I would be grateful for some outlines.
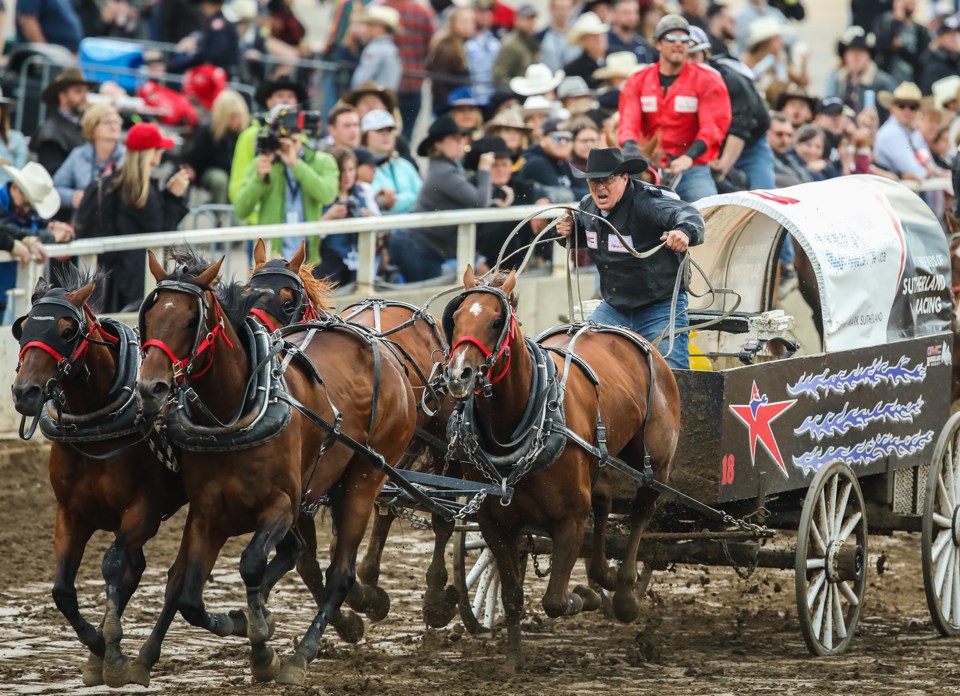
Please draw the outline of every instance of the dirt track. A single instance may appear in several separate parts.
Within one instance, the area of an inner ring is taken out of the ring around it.
[[[387,549],[384,583],[394,604],[389,617],[379,624],[368,623],[365,640],[355,647],[327,637],[303,688],[253,684],[248,673],[246,644],[239,639],[218,639],[176,620],[149,689],[130,687],[125,692],[168,694],[332,694],[593,694],[597,693],[720,694],[960,693],[960,641],[939,640],[927,616],[919,564],[919,537],[906,535],[870,539],[871,574],[858,634],[848,655],[831,659],[810,659],[799,633],[791,572],[760,571],[743,581],[730,569],[687,567],[655,574],[639,623],[627,627],[597,614],[556,621],[546,618],[538,606],[544,584],[528,584],[525,634],[527,669],[511,679],[503,675],[497,639],[467,637],[456,623],[443,630],[425,631],[418,613],[430,537],[403,525]],[[78,675],[86,655],[50,598],[53,574],[52,534],[55,503],[46,478],[45,454],[37,448],[5,447],[0,458],[0,549],[0,694],[109,693],[108,688],[83,688]],[[184,516],[181,511],[147,547],[148,571],[124,618],[126,651],[133,653],[147,634],[160,606],[166,570],[176,551]],[[313,616],[313,601],[294,576],[283,579],[271,602],[279,624],[273,643],[284,655]],[[236,570],[242,542],[236,541],[226,547],[206,592],[207,605],[220,611],[242,606],[243,586]],[[102,587],[98,565],[109,538],[99,534],[92,543],[80,573],[81,607],[92,617],[99,616]],[[886,573],[875,574],[876,558],[886,555]]]

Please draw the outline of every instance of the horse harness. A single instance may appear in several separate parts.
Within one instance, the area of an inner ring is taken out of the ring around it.
[[[517,320],[508,296],[500,288],[480,285],[463,293],[448,304],[443,315],[443,326],[448,342],[452,341],[454,322],[453,315],[469,294],[492,293],[499,301],[507,318],[496,345],[491,350],[473,336],[464,336],[452,346],[447,357],[461,344],[473,344],[487,357],[478,374],[479,386],[466,399],[459,401],[448,423],[448,460],[458,459],[470,463],[485,477],[502,488],[501,505],[510,505],[515,486],[525,477],[545,470],[562,455],[568,439],[598,459],[601,468],[617,460],[608,453],[606,432],[599,406],[599,380],[595,372],[583,358],[575,353],[576,341],[586,333],[611,333],[627,339],[643,352],[651,369],[647,400],[647,414],[641,427],[642,439],[651,409],[655,384],[651,346],[641,337],[625,329],[593,323],[568,324],[551,329],[534,339],[525,338],[524,343],[534,365],[530,394],[522,417],[507,443],[499,443],[494,436],[489,418],[481,419],[476,412],[476,396],[491,399],[493,385],[508,372],[510,357],[509,346],[515,336]],[[588,442],[566,426],[563,402],[571,367],[575,363],[597,391],[596,444]],[[566,348],[540,345],[545,339],[562,334],[573,335]],[[649,455],[644,444],[644,475],[652,476]],[[502,356],[506,366],[492,379],[488,376]],[[549,353],[563,357],[563,367],[560,371]],[[488,451],[492,447],[506,454],[495,454]]]
[[[155,425],[144,422],[136,403],[135,388],[138,377],[140,348],[138,335],[127,325],[108,318],[98,319],[87,304],[80,309],[66,299],[66,291],[56,287],[34,302],[29,313],[16,321],[11,329],[20,346],[18,372],[26,351],[31,348],[41,349],[58,361],[57,374],[48,381],[44,388],[45,405],[25,433],[26,416],[21,420],[20,437],[29,441],[38,426],[45,437],[52,441],[68,444],[85,457],[97,460],[104,460],[116,457],[144,441],[162,464],[174,472],[180,470],[176,455],[169,446],[154,441]],[[75,414],[64,412],[65,397],[60,383],[79,369],[85,377],[89,377],[89,369],[84,359],[90,343],[117,348],[117,372],[106,397],[106,405],[91,413]],[[142,435],[136,441],[104,454],[93,454],[81,450],[78,444],[111,440],[136,434]],[[77,323],[77,331],[68,337],[61,336],[56,327],[60,318],[69,318]],[[92,338],[95,330],[104,340]],[[85,330],[88,318],[91,325],[90,330]]]
[[[156,304],[160,291],[164,290],[188,294],[196,299],[199,316],[196,335],[190,355],[179,359],[164,341],[155,338],[144,342],[143,353],[152,346],[159,349],[171,360],[175,382],[171,403],[163,427],[166,435],[176,444],[186,450],[196,452],[229,452],[251,448],[270,441],[284,431],[291,419],[291,408],[277,397],[287,389],[282,374],[277,368],[280,346],[274,344],[267,329],[252,318],[247,318],[237,332],[253,368],[246,384],[241,405],[232,418],[224,423],[205,405],[189,382],[209,372],[214,362],[216,340],[219,335],[230,349],[234,347],[225,332],[223,312],[216,295],[212,293],[215,324],[213,330],[206,329],[210,309],[206,296],[208,289],[187,281],[167,279],[159,282],[155,290],[142,305],[139,318],[141,336],[145,334],[145,314]],[[206,365],[197,370],[198,358],[209,352]]]
[[[298,274],[287,269],[283,259],[275,259],[266,263],[252,274],[250,281],[250,287],[255,290],[265,290],[270,292],[264,294],[250,313],[270,328],[271,333],[279,328],[274,325],[270,317],[278,319],[284,326],[300,322],[318,320],[318,315],[309,298],[303,281]],[[292,301],[282,302],[279,294],[282,289],[292,290],[296,298]]]

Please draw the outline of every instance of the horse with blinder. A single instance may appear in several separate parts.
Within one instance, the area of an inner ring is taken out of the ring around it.
[[[434,365],[444,354],[446,345],[435,319],[418,308],[397,301],[368,300],[343,310],[342,320],[370,329],[389,343],[402,359],[418,404],[417,435],[398,469],[416,464],[431,472],[443,471],[446,448],[445,426],[454,402],[437,394],[428,384]],[[255,290],[267,290],[251,313],[273,330],[333,310],[328,298],[334,286],[313,277],[310,265],[303,262],[305,251],[304,244],[289,262],[279,259],[267,260],[264,242],[259,239],[254,248],[254,268],[249,285]],[[392,511],[385,509],[375,516],[365,554],[357,569],[358,581],[346,600],[353,609],[363,612],[374,621],[383,620],[389,611],[389,595],[378,585],[382,555],[391,526],[396,517]],[[425,623],[433,628],[447,625],[456,612],[458,596],[456,589],[447,585],[445,550],[455,525],[439,515],[433,515],[432,524],[435,534],[434,553],[428,569],[423,611]],[[298,563],[298,570],[309,587],[322,587],[322,578],[314,567],[316,548],[315,531],[311,521],[309,528],[300,530],[308,546]],[[459,476],[459,467],[452,462],[446,472],[452,476]],[[359,640],[359,635],[345,636],[335,624],[342,638]]]
[[[254,679],[301,683],[327,623],[337,619],[343,600],[355,581],[356,553],[385,476],[375,463],[395,463],[407,447],[415,426],[413,395],[400,366],[382,346],[357,332],[329,330],[305,323],[286,335],[278,371],[285,386],[271,401],[292,405],[288,424],[238,456],[231,452],[185,451],[181,468],[190,506],[179,553],[170,571],[161,618],[130,668],[131,680],[145,683],[160,654],[161,642],[177,610],[191,623],[219,635],[246,635],[251,641],[251,665]],[[179,392],[171,418],[189,402],[191,411],[210,428],[238,422],[255,370],[237,332],[256,335],[264,330],[246,317],[260,296],[237,283],[213,290],[223,259],[209,267],[201,258],[169,275],[151,253],[148,266],[159,283],[140,309],[144,356],[137,390],[145,414],[156,414]],[[321,608],[287,664],[281,667],[275,652],[267,643],[270,633],[263,608],[263,598],[280,577],[295,566],[303,544],[291,531],[301,510],[315,511],[322,503],[330,503],[337,536]],[[202,599],[203,586],[226,539],[251,532],[253,537],[241,557],[240,572],[247,590],[247,610],[228,614],[208,613]],[[275,547],[277,554],[268,566],[267,557]],[[342,412],[335,404],[350,405]],[[311,427],[323,422],[328,428]]]
[[[14,324],[14,334],[20,344],[19,363],[12,390],[15,409],[26,417],[33,417],[52,441],[49,462],[50,479],[57,503],[54,544],[57,568],[53,591],[54,601],[90,652],[83,674],[83,684],[117,686],[125,683],[121,648],[121,617],[140,581],[146,565],[143,545],[157,533],[162,520],[171,517],[186,501],[180,476],[172,471],[176,463],[157,455],[136,429],[133,387],[140,352],[132,329],[112,320],[99,320],[89,304],[100,277],[91,278],[71,265],[62,270],[59,289],[41,278],[35,288],[30,312]],[[78,607],[76,578],[86,546],[96,530],[110,531],[116,536],[101,562],[107,601],[103,622],[98,629],[83,617]]]
[[[507,668],[521,668],[520,619],[523,603],[519,541],[522,528],[529,526],[545,531],[553,540],[552,570],[542,605],[549,617],[571,615],[600,606],[600,596],[590,588],[579,586],[568,594],[569,578],[583,543],[585,522],[592,505],[594,513],[594,551],[587,568],[590,579],[613,592],[613,612],[620,621],[635,621],[640,609],[635,593],[638,542],[654,512],[657,493],[647,488],[639,489],[631,510],[629,541],[618,572],[608,568],[604,548],[605,523],[612,504],[610,487],[598,473],[602,457],[612,454],[637,467],[650,466],[657,481],[668,482],[680,429],[680,396],[673,374],[661,355],[635,333],[591,324],[560,327],[540,345],[523,337],[516,314],[515,273],[495,278],[489,285],[481,284],[469,266],[463,278],[464,292],[447,305],[442,324],[451,347],[443,370],[447,392],[460,402],[447,430],[471,477],[496,479],[514,487],[511,499],[485,500],[478,513],[479,527],[498,564],[507,633]]]

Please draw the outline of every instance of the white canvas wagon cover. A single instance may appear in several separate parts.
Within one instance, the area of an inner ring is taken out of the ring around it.
[[[748,191],[706,197],[695,204],[706,220],[706,243],[690,250],[716,286],[732,288],[744,297],[739,311],[756,312],[769,310],[772,280],[781,233],[787,232],[810,259],[819,286],[824,328],[824,350],[828,352],[880,345],[895,341],[949,330],[952,313],[950,262],[946,237],[936,217],[918,196],[897,183],[876,176],[850,176],[769,191]],[[692,299],[691,308],[720,309],[708,298]],[[695,275],[692,290],[702,292],[707,286]]]

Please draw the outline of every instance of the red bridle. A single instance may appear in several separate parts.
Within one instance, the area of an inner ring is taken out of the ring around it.
[[[260,320],[271,332],[275,332],[279,329],[275,325],[270,316],[265,310],[258,308],[254,308],[249,311],[249,314]],[[303,317],[300,321],[305,322],[318,320],[319,318],[310,302],[308,300]]]
[[[216,340],[218,336],[222,337],[228,348],[233,349],[233,345],[226,334],[221,307],[216,295],[211,293],[216,314],[216,323],[213,329],[197,344],[191,355],[179,360],[170,347],[163,341],[159,339],[151,339],[143,343],[142,350],[144,355],[149,347],[158,347],[168,358],[172,364],[174,379],[179,383],[183,383],[190,371],[190,366],[204,353],[209,350],[210,355],[206,366],[190,378],[197,379],[210,370],[214,364]]]
[[[481,351],[487,360],[485,364],[489,372],[501,358],[505,356],[505,363],[500,373],[494,378],[489,380],[489,385],[494,385],[503,379],[509,370],[511,357],[510,346],[516,335],[516,316],[511,307],[509,325],[506,333],[500,336],[499,348],[495,354],[478,339],[471,335],[464,336],[457,340],[448,352],[452,356],[455,350],[463,344],[473,345]],[[482,386],[476,390],[482,392]]]

